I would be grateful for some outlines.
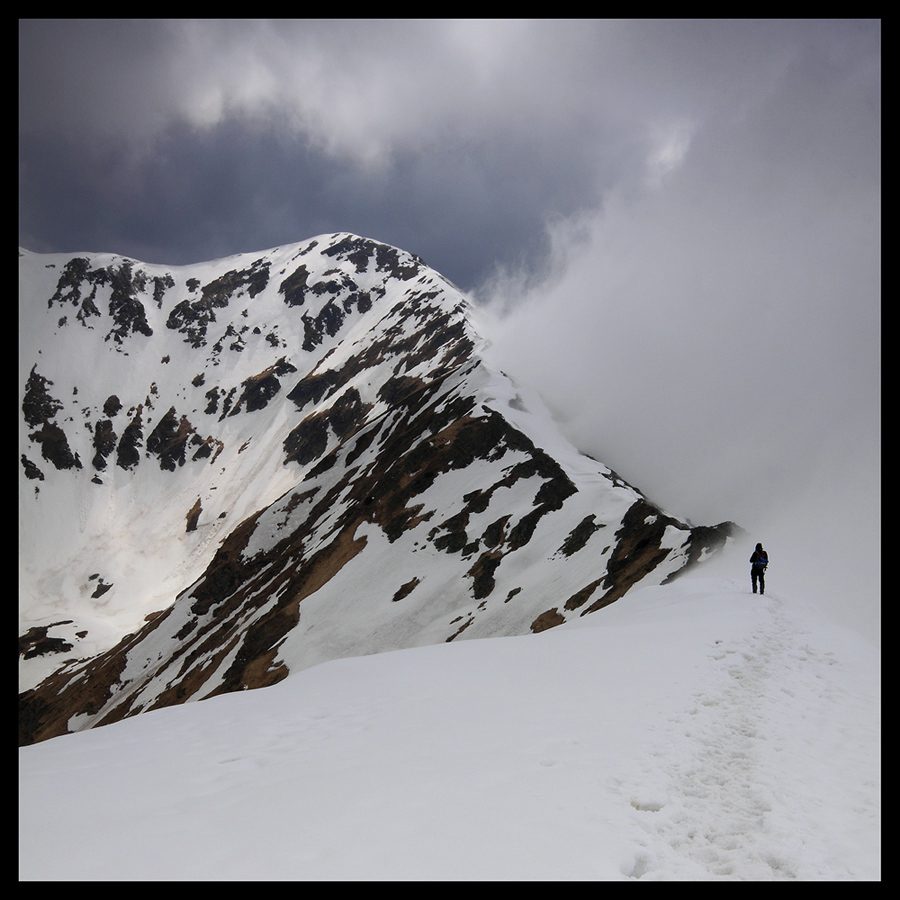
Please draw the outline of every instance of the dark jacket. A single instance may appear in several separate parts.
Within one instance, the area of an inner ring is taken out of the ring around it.
[[[761,544],[757,544],[756,548],[750,558],[751,565],[760,568],[765,569],[769,561],[767,553],[763,548]]]

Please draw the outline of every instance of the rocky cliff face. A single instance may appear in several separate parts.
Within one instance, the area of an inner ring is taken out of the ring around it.
[[[567,446],[537,398],[484,364],[466,300],[452,285],[411,254],[355,235],[336,234],[262,253],[169,269],[107,255],[45,256],[20,251],[21,366],[20,483],[20,741],[27,743],[171,704],[272,684],[294,671],[334,658],[459,639],[540,631],[619,600],[636,582],[661,583],[725,543],[732,525],[697,528],[663,513],[609,469]]]

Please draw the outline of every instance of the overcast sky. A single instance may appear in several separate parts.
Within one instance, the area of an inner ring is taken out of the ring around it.
[[[267,248],[333,231],[348,230],[414,251],[472,296],[481,311],[497,365],[541,392],[579,448],[600,458],[669,511],[703,524],[734,518],[771,550],[770,582],[803,594],[829,594],[829,603],[871,635],[880,598],[880,345],[881,41],[878,21],[211,21],[20,21],[20,244],[34,251],[111,251],[170,266]]]

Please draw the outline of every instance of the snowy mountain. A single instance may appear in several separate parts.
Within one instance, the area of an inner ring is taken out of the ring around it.
[[[38,255],[20,249],[20,742],[26,744],[191,700],[267,685],[328,660],[466,639],[539,633],[610,605],[636,585],[659,585],[725,545],[735,526],[695,527],[662,511],[607,467],[578,453],[562,437],[537,396],[485,364],[473,312],[455,286],[409,253],[352,234],[334,234],[267,251],[173,269],[106,254]]]
[[[169,708],[19,749],[19,878],[25,880],[314,880],[318,879],[691,880],[873,880],[881,877],[879,651],[859,636],[824,619],[814,608],[780,596],[751,596],[747,582],[722,574],[744,570],[745,552],[738,546],[668,586],[636,587],[624,601],[537,635],[456,642],[324,663],[267,688]]]

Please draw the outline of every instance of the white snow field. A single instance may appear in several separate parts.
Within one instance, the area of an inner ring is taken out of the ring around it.
[[[880,880],[880,651],[863,638],[780,594],[753,596],[744,580],[703,569],[666,586],[637,589],[605,610],[537,635],[464,641],[328,662],[297,673],[273,687],[168,708],[20,749],[19,870],[21,880],[81,879],[776,880]]]

